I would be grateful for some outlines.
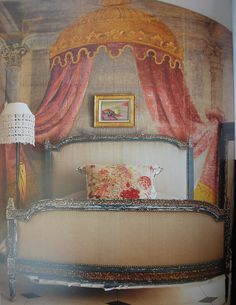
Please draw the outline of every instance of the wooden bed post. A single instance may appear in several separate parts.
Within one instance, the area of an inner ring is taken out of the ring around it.
[[[221,209],[226,209],[228,208],[227,203],[227,178],[228,171],[227,167],[228,157],[228,145],[230,141],[234,141],[234,124],[235,123],[231,122],[220,123],[219,134],[219,143],[218,147],[219,155],[219,181],[218,200],[218,204]]]
[[[187,177],[188,179],[187,183],[188,199],[194,199],[194,164],[193,147],[191,141],[190,141],[188,145],[187,154]]]
[[[44,158],[44,174],[46,174],[42,177],[43,181],[43,187],[44,197],[47,198],[51,198],[52,196],[51,188],[52,180],[52,160],[51,145],[49,140],[46,140],[44,146],[45,151]]]
[[[13,199],[14,198],[9,198],[6,211],[7,227],[7,268],[9,284],[10,299],[15,301],[16,295],[16,248],[17,238],[16,221],[12,215],[12,211],[13,213],[15,209],[15,205]]]

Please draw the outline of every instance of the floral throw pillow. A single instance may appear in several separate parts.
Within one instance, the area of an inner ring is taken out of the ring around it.
[[[86,173],[87,187],[87,195],[88,199],[157,199],[157,193],[154,187],[154,177],[161,172],[162,168],[156,165],[152,165],[148,166],[144,165],[126,165],[122,164],[114,165],[99,165],[92,164],[81,167],[80,169],[84,169]]]

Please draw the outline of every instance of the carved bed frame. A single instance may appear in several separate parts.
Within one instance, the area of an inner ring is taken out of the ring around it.
[[[147,199],[133,200],[83,200],[63,199],[46,199],[34,202],[27,208],[23,210],[16,209],[13,200],[9,199],[7,208],[8,244],[8,256],[7,260],[10,292],[10,296],[13,300],[16,295],[16,273],[22,273],[38,283],[55,283],[73,286],[115,289],[184,283],[207,280],[226,273],[227,267],[229,244],[229,223],[227,211],[207,203],[193,200],[193,151],[190,145],[164,136],[111,136],[101,137],[95,136],[66,138],[54,146],[47,141],[45,148],[45,162],[47,174],[45,181],[45,193],[50,198],[52,163],[52,151],[59,151],[66,145],[70,145],[74,143],[109,141],[143,141],[147,143],[155,141],[165,142],[187,151],[187,190],[188,198],[184,200],[164,199],[151,200]],[[53,251],[58,252],[61,248],[60,234],[63,235],[63,248],[75,248],[71,250],[74,256],[63,262],[64,257],[59,255],[55,260]],[[45,228],[45,222],[47,227],[46,240],[48,237],[48,244],[34,233]],[[132,249],[136,249],[136,253],[140,253],[140,257],[135,257],[133,265],[132,258],[128,256]],[[100,256],[101,262],[93,257],[89,259],[91,252],[102,251],[94,254]],[[165,251],[170,253],[172,247],[174,255],[166,259]],[[186,253],[191,252],[193,245],[195,249],[190,258]],[[65,231],[60,231],[60,226],[62,222],[65,227]],[[120,243],[120,249],[114,240],[116,236]],[[117,255],[108,252],[117,252],[117,248],[121,252]],[[34,251],[36,244],[40,253]],[[55,239],[59,239],[59,243],[54,245]],[[93,228],[93,223],[97,223],[97,227]],[[99,244],[103,244],[103,249],[99,248]],[[146,256],[143,263],[141,256]],[[209,254],[206,248],[209,244]],[[176,263],[172,257],[177,257]],[[177,244],[174,244],[177,237]]]

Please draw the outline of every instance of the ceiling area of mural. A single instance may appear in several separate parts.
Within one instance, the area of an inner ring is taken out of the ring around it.
[[[57,32],[64,28],[65,26],[78,19],[80,16],[100,7],[99,1],[89,0],[85,1],[63,0],[49,0],[51,1],[43,0],[20,0],[16,1],[0,1],[0,35],[4,38],[9,37],[19,39],[28,34],[35,33]]]
[[[13,1],[9,0],[0,1],[0,36],[7,41],[19,41],[29,34],[38,33],[57,33],[64,29],[67,26],[80,18],[81,16],[98,9],[105,5],[111,5],[111,3],[127,3],[146,10],[146,12],[161,18],[176,18],[178,9],[174,10],[170,10],[168,4],[156,1],[157,0],[146,0],[142,1],[138,0],[113,0],[109,1],[103,0],[66,0],[68,1],[60,0],[17,0]],[[204,21],[203,16],[188,11],[186,18],[193,16],[198,19]]]

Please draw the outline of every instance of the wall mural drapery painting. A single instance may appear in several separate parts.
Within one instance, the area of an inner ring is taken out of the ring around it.
[[[94,58],[101,49],[105,50],[111,58],[116,58],[122,55],[123,51],[127,48],[131,49],[135,58],[139,78],[152,119],[155,123],[158,134],[173,136],[181,140],[193,142],[195,158],[207,150],[207,155],[201,176],[195,189],[195,198],[213,203],[217,201],[217,181],[218,177],[217,162],[218,125],[223,119],[223,113],[218,109],[210,109],[206,114],[209,122],[203,122],[198,113],[192,101],[185,84],[183,70],[183,55],[175,36],[168,27],[153,16],[149,15],[142,11],[126,6],[117,6],[106,6],[79,19],[79,21],[65,29],[59,36],[57,42],[52,46],[50,55],[51,75],[44,99],[36,113],[36,142],[41,145],[47,138],[54,142],[68,135],[78,114],[88,84]],[[10,155],[1,154],[1,162],[3,166],[10,164]],[[5,178],[0,176],[1,182],[1,189],[4,190]],[[109,16],[109,25],[104,17]],[[14,178],[8,177],[7,184]],[[133,17],[138,22],[132,23]],[[0,199],[4,198],[2,193]],[[99,19],[99,23],[94,22]]]
[[[43,102],[36,113],[36,143],[43,144],[47,138],[54,142],[68,135],[81,105],[88,82],[92,66],[92,59],[82,55],[77,63],[73,65],[70,61],[64,68],[58,65],[53,68],[51,72],[51,76]]]
[[[139,76],[143,89],[146,101],[150,110],[150,114],[157,127],[158,133],[164,135],[171,136],[183,141],[191,141],[194,148],[194,156],[198,157],[207,149],[207,157],[204,165],[202,174],[195,189],[195,199],[207,201],[211,203],[215,203],[217,199],[218,174],[217,170],[218,128],[220,122],[223,121],[223,113],[217,108],[207,110],[206,115],[209,121],[205,124],[201,119],[192,101],[185,84],[183,74],[178,66],[172,68],[167,61],[157,66],[153,59],[150,55],[144,61],[136,60]]]
[[[81,56],[81,57],[77,64],[69,64],[64,68],[57,66],[51,71],[51,77],[43,102],[35,114],[36,119],[35,134],[37,146],[43,145],[46,139],[50,139],[53,143],[66,136],[71,129],[74,120],[80,108],[87,85],[92,65],[92,59],[88,59],[87,57]],[[12,145],[0,145],[0,164],[2,169],[0,176],[0,201],[2,206],[6,203],[7,197],[15,197],[15,179],[16,175],[15,170],[16,163],[15,154],[15,145],[11,144]],[[26,166],[27,178],[32,177],[32,169],[26,157],[22,145],[21,148],[21,157],[22,163]],[[21,199],[21,207],[23,207],[24,203]]]

